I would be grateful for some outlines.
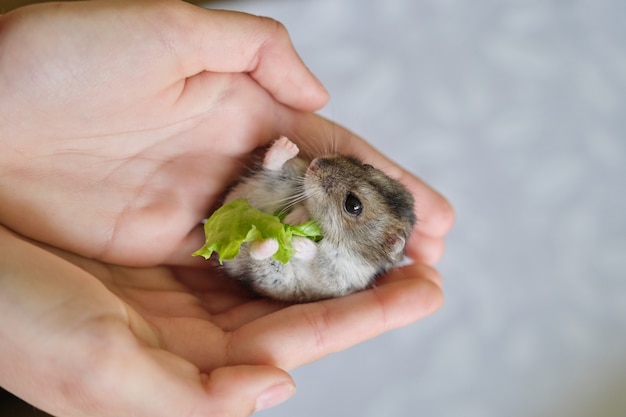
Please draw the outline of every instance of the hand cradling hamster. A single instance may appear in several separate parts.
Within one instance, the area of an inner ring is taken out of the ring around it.
[[[273,239],[243,244],[238,256],[223,263],[227,273],[247,284],[256,292],[274,299],[289,302],[304,302],[346,295],[363,289],[372,284],[376,276],[387,270],[403,258],[405,244],[408,239],[415,221],[413,197],[405,187],[379,170],[352,157],[334,153],[315,158],[311,162],[296,156],[299,151],[296,145],[283,136],[266,151],[262,167],[236,184],[226,197],[226,202],[244,198],[253,207],[269,214],[287,213],[283,223],[298,224],[314,219],[324,234],[318,243],[304,237],[293,237],[295,254],[291,260],[284,264],[272,258],[278,247]]]

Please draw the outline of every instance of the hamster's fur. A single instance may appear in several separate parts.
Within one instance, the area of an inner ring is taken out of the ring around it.
[[[306,238],[294,237],[295,256],[285,264],[271,258],[276,246],[244,244],[238,256],[224,263],[227,273],[246,283],[258,293],[279,300],[289,302],[304,302],[345,295],[369,287],[377,275],[387,270],[402,259],[405,244],[416,221],[413,196],[403,185],[372,166],[352,157],[336,154],[325,155],[309,161],[296,156],[299,149],[284,136],[275,142],[266,153],[262,168],[240,181],[226,197],[226,202],[245,197],[252,206],[271,215],[281,211],[288,212],[284,223],[297,224],[313,219],[323,231],[323,239],[316,243]]]

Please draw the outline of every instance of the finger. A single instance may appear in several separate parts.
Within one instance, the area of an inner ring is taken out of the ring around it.
[[[256,366],[244,365],[218,368],[207,374],[200,373],[193,365],[165,351],[153,350],[145,355],[138,355],[133,362],[133,366],[125,365],[127,371],[118,370],[117,377],[125,384],[130,381],[135,381],[135,389],[127,388],[128,395],[121,399],[122,405],[120,412],[112,415],[125,415],[130,414],[145,417],[163,417],[175,415],[233,417],[248,416],[258,411],[272,407],[286,400],[295,394],[295,384],[287,372],[271,366]],[[103,389],[108,388],[105,382]]]
[[[303,63],[293,46],[286,28],[280,23],[272,19],[238,12],[201,9],[195,6],[171,3],[172,13],[159,13],[160,29],[168,35],[168,45],[177,52],[183,68],[189,76],[203,71],[218,72],[247,72],[279,101],[289,106],[302,110],[310,111],[320,109],[328,101],[328,94],[322,85]]]
[[[408,279],[415,279],[415,269],[419,270],[421,278],[430,281],[438,287],[442,288],[442,279],[439,273],[431,267],[427,265],[419,263],[414,263],[406,266],[395,269],[381,276],[378,280],[376,285],[380,286],[395,282],[399,282]]]
[[[451,205],[441,194],[385,156],[379,151],[359,137],[346,129],[331,122],[316,114],[301,114],[284,120],[283,119],[285,134],[290,137],[303,149],[304,153],[317,154],[333,151],[355,156],[365,162],[373,165],[404,184],[412,193],[415,197],[415,207],[418,220],[415,231],[421,234],[432,237],[441,237],[448,233],[454,222],[454,212]]]
[[[207,414],[205,415],[246,416],[258,411],[268,409],[285,401],[295,394],[295,385],[289,374],[279,369],[267,366],[235,366],[231,367],[218,368],[209,375],[206,386],[207,393],[216,403],[217,413]],[[223,408],[223,414],[219,413],[219,408]]]
[[[271,366],[239,366],[219,368],[207,374],[200,373],[195,366],[165,351],[143,348],[137,350],[125,345],[122,351],[114,350],[99,357],[84,378],[78,380],[75,385],[81,388],[78,393],[87,404],[84,410],[81,403],[72,398],[67,398],[67,404],[62,405],[63,415],[85,415],[86,410],[91,415],[101,417],[128,415],[140,417],[167,417],[175,415],[195,416],[240,417],[248,416],[259,410],[270,408],[286,400],[295,393],[295,384],[286,372]],[[58,407],[51,407],[50,411],[59,412]],[[73,408],[74,413],[67,413],[67,407]],[[114,395],[115,401],[111,401],[110,395]]]
[[[339,351],[392,329],[407,325],[432,313],[442,305],[442,294],[436,279],[430,278],[438,273],[425,265],[412,265],[390,272],[386,282],[372,289],[341,298],[307,304],[295,305],[256,321],[252,322],[232,333],[231,346],[231,359],[237,363],[250,363],[269,364],[285,369],[290,369],[315,360],[331,353]]]
[[[247,416],[257,409],[266,408],[288,398],[295,391],[290,376],[282,370],[267,366],[241,367],[218,369],[205,376],[195,365],[171,353],[158,348],[161,344],[154,338],[153,329],[134,312],[128,309],[83,269],[86,265],[74,265],[18,237],[5,229],[0,227],[0,251],[4,273],[0,275],[0,325],[0,364],[6,372],[0,373],[0,384],[34,405],[55,415],[104,417],[126,415],[141,417],[163,417],[175,415],[196,416]]]
[[[409,241],[406,247],[406,255],[412,260],[416,262],[432,266],[436,264],[443,256],[445,249],[445,241],[443,238],[433,237],[426,235],[415,233]]]
[[[136,415],[142,417],[167,417],[175,415],[233,417],[248,416],[259,410],[270,408],[286,400],[295,394],[295,384],[287,372],[271,366],[252,366],[246,365],[216,368],[207,374],[199,372],[195,366],[168,352],[156,349],[142,348],[134,358],[124,357],[103,362],[109,365],[113,364],[112,369],[107,369],[104,378],[96,382],[103,392],[117,392],[124,397],[116,400],[121,407],[111,407],[106,411],[112,415]],[[115,379],[109,381],[108,375]],[[118,370],[117,365],[124,368]],[[120,384],[126,385],[125,390]]]
[[[416,199],[415,204],[417,219],[415,230],[419,233],[432,237],[443,237],[450,231],[454,223],[455,217],[453,208],[447,199],[435,190],[408,172],[402,170],[397,177],[401,182],[405,183]]]
[[[182,240],[178,246],[174,250],[165,261],[166,264],[172,265],[191,266],[201,268],[206,268],[212,265],[201,257],[195,257],[191,255],[205,243],[205,235],[202,224],[198,223]]]

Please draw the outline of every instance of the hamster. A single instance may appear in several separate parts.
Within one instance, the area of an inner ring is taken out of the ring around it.
[[[299,224],[312,219],[319,225],[324,236],[318,243],[303,237],[293,237],[293,246],[296,252],[293,258],[285,264],[271,258],[279,246],[274,239],[242,245],[239,255],[232,260],[223,262],[226,273],[250,286],[257,293],[283,302],[305,302],[342,296],[364,289],[372,284],[376,277],[403,259],[405,244],[416,221],[413,196],[401,183],[368,164],[364,164],[356,158],[335,153],[322,156],[309,161],[297,156],[299,152],[297,146],[282,136],[272,144],[265,154],[262,167],[235,185],[225,198],[226,202],[245,197],[251,206],[270,214],[287,213],[284,222],[288,224]]]

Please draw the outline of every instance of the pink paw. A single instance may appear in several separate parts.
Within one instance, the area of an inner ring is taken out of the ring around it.
[[[284,163],[293,158],[298,154],[299,150],[297,146],[287,138],[282,136],[274,142],[265,155],[263,163],[263,167],[270,170],[280,170],[284,164]]]
[[[253,259],[258,260],[263,260],[268,258],[274,255],[277,251],[279,247],[277,240],[273,238],[251,242],[250,247],[250,255]]]
[[[310,261],[316,256],[317,252],[317,245],[311,240],[307,238],[301,237],[294,237],[292,241],[292,245],[296,252],[294,255],[295,258],[306,261]]]

